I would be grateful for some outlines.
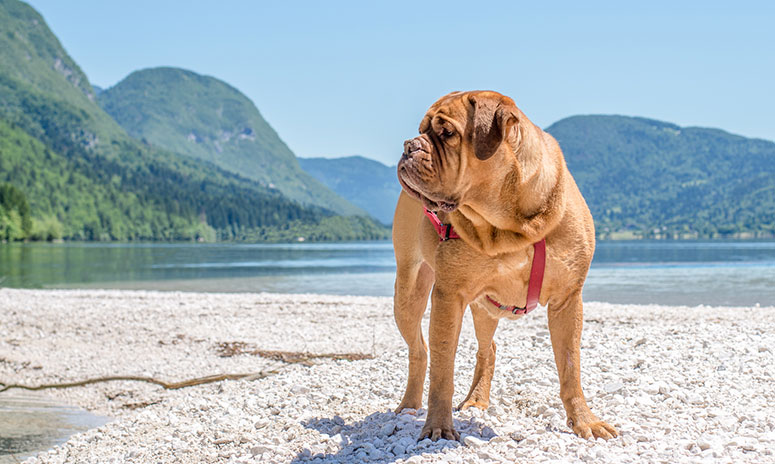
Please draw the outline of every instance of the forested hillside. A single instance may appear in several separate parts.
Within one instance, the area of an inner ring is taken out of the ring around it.
[[[307,204],[321,206],[341,214],[366,214],[363,210],[357,208],[313,178],[301,169],[295,156],[274,130],[263,118],[254,104],[243,94],[223,81],[178,68],[164,67],[135,71],[114,86],[101,92],[98,101],[106,111],[133,137],[174,152],[210,162],[224,169],[278,190],[286,197]]]
[[[124,240],[237,239],[270,240],[355,238],[384,238],[389,232],[366,218],[336,218],[333,212],[324,208],[304,206],[281,196],[277,190],[221,169],[209,163],[157,148],[133,139],[96,104],[94,90],[75,62],[70,58],[37,12],[26,4],[15,0],[0,0],[0,167],[0,231],[2,240],[48,238],[99,240]],[[26,213],[21,212],[25,203],[28,209]]]
[[[0,182],[10,185],[24,197],[35,219],[28,238],[49,239],[63,238],[83,240],[194,239],[216,240],[216,230],[220,231],[221,238],[238,238],[250,233],[250,229],[283,226],[292,221],[318,222],[331,213],[300,206],[275,194],[259,194],[254,190],[224,180],[222,184],[211,183],[202,190],[200,184],[187,182],[182,173],[173,171],[162,164],[153,163],[137,164],[132,168],[112,160],[83,153],[71,159],[58,153],[19,129],[0,121]],[[181,165],[179,172],[197,167]]]
[[[547,129],[560,143],[569,167],[592,211],[600,236],[672,237],[739,237],[772,236],[775,232],[775,143],[733,135],[717,129],[686,127],[643,118],[616,116],[575,116],[557,122]]]

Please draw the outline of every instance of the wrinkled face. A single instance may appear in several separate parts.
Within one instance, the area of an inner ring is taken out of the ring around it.
[[[398,178],[404,190],[411,196],[420,200],[428,210],[452,212],[463,202],[472,185],[475,172],[485,169],[508,145],[501,143],[508,137],[511,130],[518,122],[516,107],[511,99],[496,92],[479,91],[475,92],[454,92],[443,97],[431,106],[419,126],[420,135],[404,142],[404,151],[398,166]]]

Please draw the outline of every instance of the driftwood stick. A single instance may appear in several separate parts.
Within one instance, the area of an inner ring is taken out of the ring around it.
[[[221,381],[226,380],[253,380],[263,378],[280,371],[278,369],[264,371],[251,373],[229,374],[220,374],[190,379],[178,382],[166,382],[152,377],[140,376],[109,376],[94,378],[73,382],[34,385],[12,384],[7,384],[0,383],[0,393],[11,389],[38,390],[68,388],[112,381],[136,381],[152,383],[160,386],[167,390],[171,390]]]
[[[268,370],[251,373],[227,374],[220,374],[186,380],[178,382],[166,382],[152,377],[142,376],[109,376],[93,378],[74,382],[57,383],[36,385],[10,384],[0,383],[0,393],[12,389],[36,390],[69,388],[113,381],[136,381],[156,384],[168,390],[172,390],[226,380],[253,380],[263,378],[276,373],[284,366],[279,366]],[[220,357],[230,357],[242,354],[255,355],[281,362],[286,365],[296,363],[310,365],[311,361],[317,359],[348,360],[353,361],[373,358],[373,355],[354,353],[328,354],[316,354],[305,352],[292,352],[259,350],[244,342],[233,342],[229,343],[220,343],[218,351]]]
[[[243,342],[223,342],[218,345],[217,352],[220,357],[231,357],[244,354],[253,355],[286,363],[295,363],[308,364],[315,360],[327,359],[330,360],[339,360],[356,361],[360,360],[373,359],[375,355],[360,353],[319,353],[261,350],[250,344]]]

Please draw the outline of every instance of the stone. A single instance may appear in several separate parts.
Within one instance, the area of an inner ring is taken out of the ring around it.
[[[752,437],[739,437],[737,440],[737,446],[744,450],[749,451],[753,451],[757,448],[758,440]]]
[[[362,445],[362,449],[368,453],[371,454],[375,449],[374,445],[371,443],[367,442]]]
[[[665,395],[669,394],[671,390],[670,386],[667,382],[661,381],[657,383],[658,388],[658,392]]]
[[[261,455],[265,453],[270,453],[274,452],[274,448],[270,446],[264,445],[258,445],[250,448],[250,453],[254,456]]]
[[[620,382],[611,382],[613,383],[608,383],[603,386],[603,390],[607,393],[612,394],[610,393],[618,392],[623,389],[624,385]]]
[[[475,447],[479,447],[485,445],[487,442],[476,437],[472,436],[469,435],[464,438],[463,441],[467,446]]]
[[[296,385],[291,388],[291,393],[298,395],[306,394],[310,392],[309,388],[305,386],[301,385]]]
[[[394,423],[390,422],[385,424],[380,428],[380,435],[386,437],[392,435],[395,431],[396,427]]]
[[[654,384],[650,384],[643,387],[642,391],[643,391],[648,394],[653,395],[658,394],[659,392],[659,387],[655,382]]]

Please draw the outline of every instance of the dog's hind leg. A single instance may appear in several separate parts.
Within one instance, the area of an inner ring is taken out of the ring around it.
[[[407,384],[403,398],[395,412],[399,412],[406,408],[419,409],[422,405],[423,388],[426,376],[428,360],[427,345],[422,333],[421,321],[427,305],[429,293],[434,282],[434,272],[427,263],[422,262],[419,264],[403,265],[399,263],[396,276],[394,302],[394,314],[397,325],[402,336],[408,345],[409,355],[409,364]]]
[[[560,382],[560,395],[567,414],[568,424],[577,435],[583,438],[601,438],[608,439],[618,436],[616,429],[600,419],[592,413],[585,400],[580,381],[580,345],[583,320],[583,307],[581,289],[572,294],[564,301],[550,302],[547,310],[550,335]]]
[[[499,320],[491,316],[488,311],[475,303],[471,303],[470,307],[474,322],[475,332],[478,344],[477,360],[472,384],[466,399],[457,407],[462,410],[472,407],[476,407],[483,410],[488,408],[489,404],[490,391],[496,355],[496,345],[493,339]]]

